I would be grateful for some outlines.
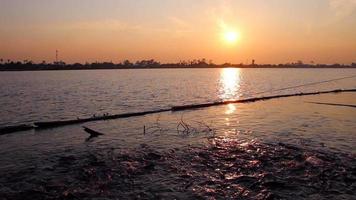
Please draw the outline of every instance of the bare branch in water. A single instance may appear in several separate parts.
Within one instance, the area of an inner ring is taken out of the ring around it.
[[[215,130],[205,123],[204,122],[194,121],[192,121],[198,125],[199,126],[193,126],[192,124],[188,124],[183,118],[183,115],[181,115],[181,117],[180,121],[177,126],[177,130],[178,134],[191,135],[191,134],[204,133],[208,134],[213,133],[211,134],[215,135]]]
[[[153,134],[159,132],[161,134],[163,131],[163,129],[159,121],[160,121],[160,115],[158,115],[156,119],[155,123],[153,123],[153,125],[148,127],[144,126],[144,135],[147,134]]]

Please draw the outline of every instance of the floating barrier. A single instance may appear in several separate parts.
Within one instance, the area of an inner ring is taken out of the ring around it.
[[[36,129],[40,129],[53,128],[55,127],[68,125],[77,124],[94,121],[110,120],[114,119],[125,118],[140,116],[145,116],[143,115],[158,113],[170,111],[172,109],[163,109],[159,110],[149,111],[140,112],[128,113],[113,115],[106,115],[98,117],[86,118],[82,119],[70,120],[59,121],[39,122],[35,122],[34,124]]]
[[[290,97],[297,96],[306,96],[324,94],[333,93],[352,92],[356,92],[356,89],[347,89],[345,90],[341,89],[336,90],[324,91],[319,92],[299,93],[290,94],[259,97],[228,101],[214,102],[210,103],[187,105],[179,106],[175,106],[169,109],[164,109],[149,111],[128,113],[112,115],[107,115],[96,117],[79,119],[71,120],[58,121],[38,122],[34,122],[34,125],[26,125],[12,126],[0,128],[0,135],[2,135],[20,131],[35,129],[43,129],[52,128],[69,125],[79,124],[94,121],[110,120],[115,119],[134,117],[171,111],[174,112],[188,110],[203,108],[209,107],[229,104],[234,103],[250,103],[258,101],[263,101],[273,99]]]
[[[21,131],[25,131],[29,130],[34,129],[34,126],[32,125],[28,125],[24,124],[22,125],[12,126],[0,127],[0,135],[4,135],[7,134]]]

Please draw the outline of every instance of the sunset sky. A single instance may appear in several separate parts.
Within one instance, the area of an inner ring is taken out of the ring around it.
[[[125,59],[132,61],[151,58],[164,62],[174,62],[198,58],[210,59],[217,63],[229,62],[234,63],[245,63],[255,59],[257,63],[283,63],[301,60],[308,64],[312,61],[319,63],[347,63],[356,62],[356,0],[207,0],[0,0],[0,58],[16,60],[31,60],[38,62],[45,60],[51,63],[55,58],[55,49],[59,50],[61,59],[69,63],[78,62],[108,61],[119,62]]]

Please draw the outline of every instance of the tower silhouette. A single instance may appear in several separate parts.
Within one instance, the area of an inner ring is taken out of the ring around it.
[[[58,63],[58,50],[56,50],[56,58],[55,62]]]

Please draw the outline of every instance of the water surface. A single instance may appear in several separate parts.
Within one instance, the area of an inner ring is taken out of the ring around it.
[[[169,199],[226,198],[267,199],[273,196],[282,199],[349,199],[355,197],[356,142],[356,108],[311,104],[310,101],[346,104],[356,104],[356,93],[341,93],[276,99],[251,103],[225,105],[181,112],[168,112],[124,119],[94,122],[51,129],[26,131],[0,136],[0,175],[0,195],[6,199],[68,199],[72,198],[87,199],[101,198],[140,199]],[[156,109],[185,104],[244,98],[254,96],[262,91],[267,91],[356,74],[356,70],[336,69],[202,69],[193,70],[174,69],[168,70],[124,70],[37,72],[0,72],[1,92],[1,125],[27,123],[39,120],[68,119],[102,113],[118,113]],[[266,95],[326,90],[356,88],[355,78],[340,81],[261,94]],[[106,134],[88,141],[88,134],[83,131],[82,124]]]
[[[73,119],[80,117],[89,117],[95,114],[109,113],[114,114],[157,109],[186,104],[210,102],[221,100],[236,99],[255,96],[256,93],[292,86],[342,77],[356,74],[356,69],[146,69],[141,70],[96,70],[74,71],[47,71],[25,72],[0,72],[0,126],[13,125],[38,121]],[[275,92],[275,94],[325,90],[347,88],[356,88],[355,78],[339,81]],[[273,95],[272,91],[262,95]]]

